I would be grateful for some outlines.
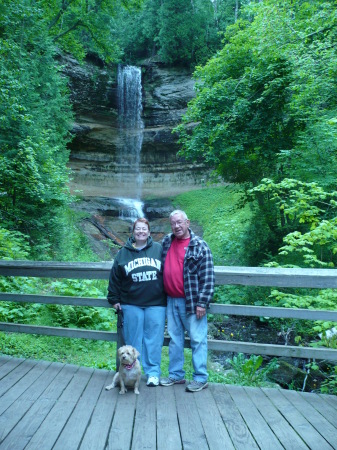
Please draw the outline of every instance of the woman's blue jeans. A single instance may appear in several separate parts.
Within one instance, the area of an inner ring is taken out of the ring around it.
[[[147,377],[154,376],[160,378],[160,373],[161,355],[164,336],[166,312],[166,308],[161,306],[144,307],[140,307],[132,305],[122,305],[124,319],[123,332],[125,343],[134,347],[138,350],[142,357],[140,357],[144,372]]]
[[[168,297],[167,310],[167,328],[171,339],[169,345],[169,376],[174,379],[179,380],[184,378],[186,372],[183,370],[184,360],[184,347],[185,329],[188,333],[190,338],[192,351],[193,375],[193,380],[204,383],[208,380],[207,365],[207,314],[200,319],[197,319],[196,314],[186,314],[185,299]]]

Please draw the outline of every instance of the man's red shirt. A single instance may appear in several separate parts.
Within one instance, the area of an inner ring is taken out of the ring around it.
[[[186,251],[190,241],[190,236],[186,239],[173,239],[172,243],[167,254],[165,261],[163,277],[164,283],[164,287],[165,291],[170,297],[177,298],[185,297],[184,287],[183,270],[184,259]]]

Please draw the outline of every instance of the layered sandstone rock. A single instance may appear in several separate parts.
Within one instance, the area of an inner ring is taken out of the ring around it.
[[[106,67],[95,57],[90,58],[82,65],[70,57],[62,57],[63,71],[68,76],[75,115],[75,122],[73,128],[74,138],[70,146],[70,167],[73,171],[71,187],[73,191],[78,189],[86,196],[127,197],[131,194],[128,189],[136,175],[127,169],[131,164],[132,155],[126,151],[125,158],[118,157],[120,150],[127,145],[127,139],[120,129],[118,118],[117,83],[117,67]],[[171,130],[177,125],[186,110],[187,104],[194,96],[194,82],[189,71],[175,68],[166,68],[157,63],[145,61],[141,64],[143,100],[142,118],[144,123],[140,168],[142,179],[141,198],[167,196],[198,187],[205,181],[205,168],[201,165],[187,163],[176,156],[178,150],[177,137]],[[117,176],[122,172],[123,176]]]

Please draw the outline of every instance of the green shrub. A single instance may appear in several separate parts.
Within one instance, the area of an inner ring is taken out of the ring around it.
[[[263,359],[262,356],[251,355],[249,359],[248,359],[241,353],[233,357],[233,359],[227,359],[226,362],[232,366],[233,370],[227,373],[224,380],[225,383],[246,386],[266,386],[269,384],[267,375],[278,367],[276,357],[264,367],[262,368]]]
[[[251,213],[249,206],[242,206],[243,192],[240,187],[228,186],[218,186],[184,193],[176,197],[175,201],[175,205],[184,209],[191,220],[199,223],[203,228],[203,237],[211,248],[216,265],[245,265],[248,261],[248,256],[246,250],[242,245],[242,240],[246,237],[246,233],[250,223]]]
[[[333,371],[333,373],[328,376],[327,380],[323,381],[320,388],[321,393],[326,394],[330,394],[337,395],[337,366],[334,366]]]

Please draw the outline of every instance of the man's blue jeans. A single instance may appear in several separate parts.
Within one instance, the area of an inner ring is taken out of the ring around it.
[[[208,379],[207,366],[207,314],[200,319],[197,319],[196,314],[186,314],[185,299],[168,297],[167,310],[167,328],[171,339],[169,345],[169,376],[174,379],[179,380],[184,378],[186,372],[183,370],[184,360],[184,335],[185,329],[188,333],[191,341],[192,355],[192,361],[194,370],[193,379],[196,381],[205,383]]]
[[[144,373],[149,377],[151,376],[160,377],[160,373],[161,355],[164,336],[166,312],[166,308],[161,306],[144,307],[140,307],[132,305],[122,305],[122,309],[124,314],[124,319],[123,332],[125,343],[134,347],[139,351]]]

